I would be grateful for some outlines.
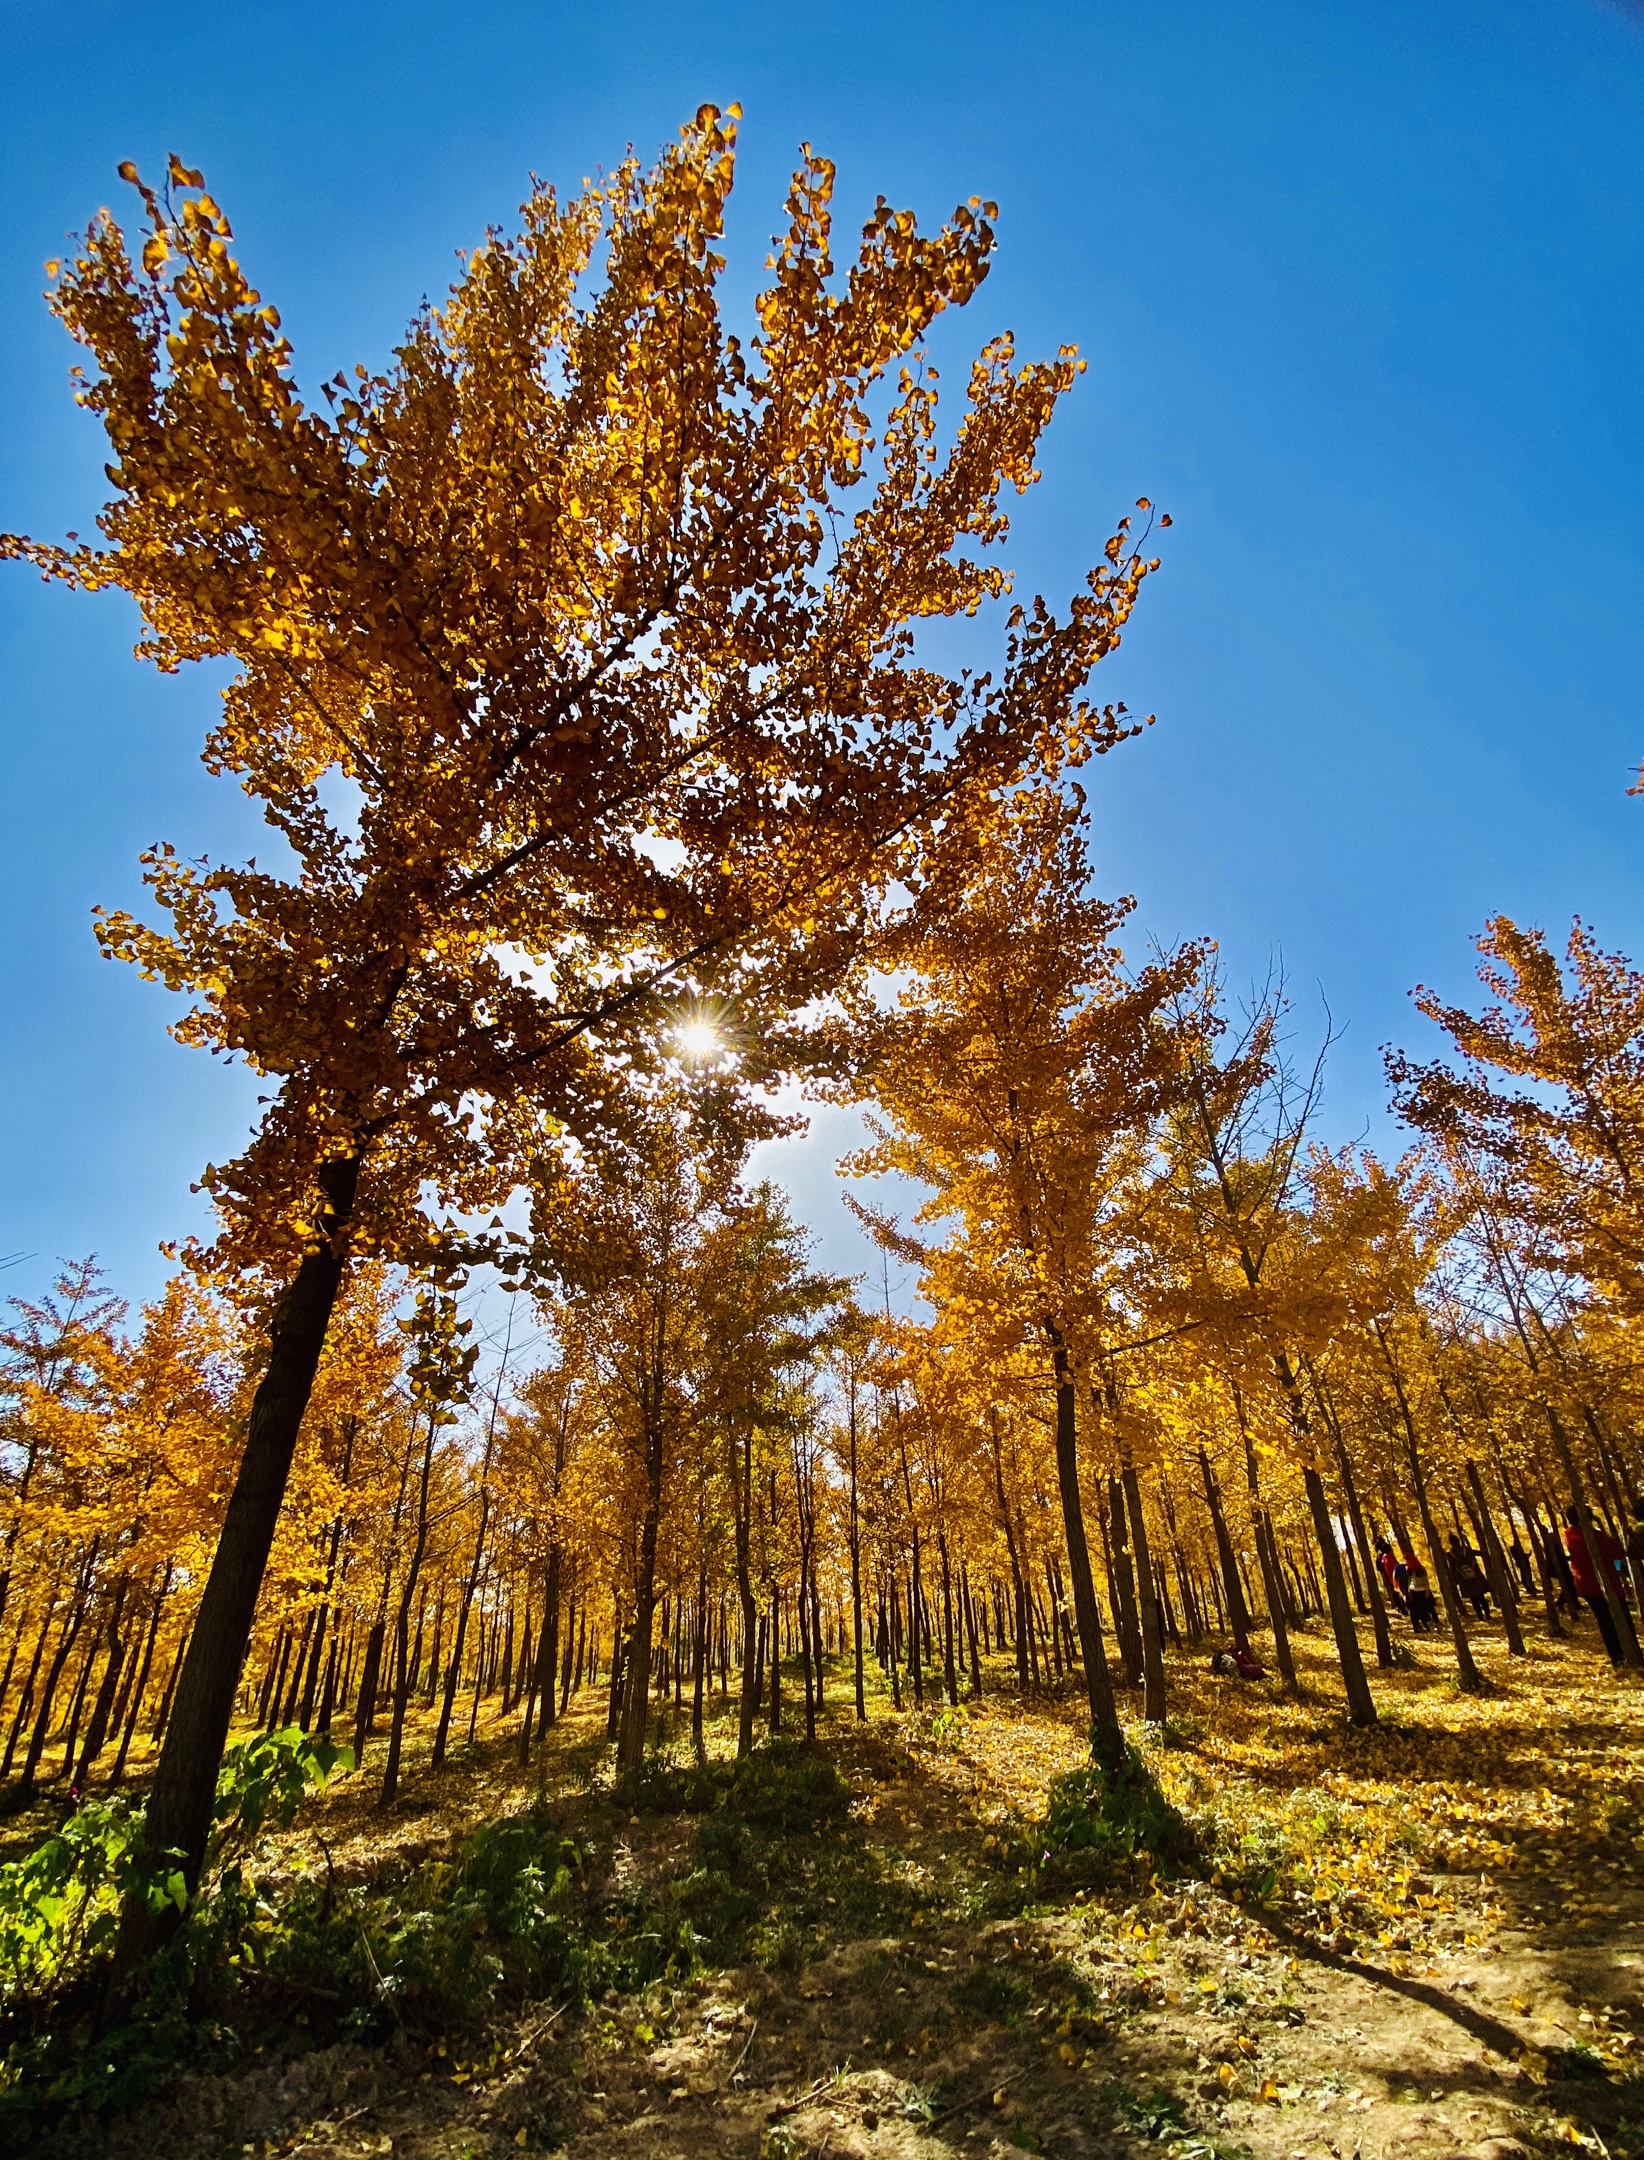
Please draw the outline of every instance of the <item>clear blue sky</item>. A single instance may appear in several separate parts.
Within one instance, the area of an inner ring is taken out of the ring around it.
[[[89,526],[100,492],[101,440],[67,398],[68,345],[39,303],[43,262],[116,188],[121,157],[158,171],[169,148],[206,169],[254,278],[281,309],[306,381],[383,353],[422,295],[443,289],[456,249],[513,212],[532,169],[566,186],[631,143],[649,153],[704,99],[746,106],[733,257],[752,275],[802,138],[838,160],[841,212],[853,224],[880,190],[932,222],[973,192],[1002,205],[999,266],[943,349],[1012,327],[1027,351],[1077,341],[1092,367],[1045,447],[1046,481],[1019,514],[1020,579],[1063,593],[1136,495],[1155,497],[1177,522],[1109,686],[1160,723],[1092,774],[1102,882],[1137,893],[1149,932],[1215,935],[1236,978],[1280,955],[1305,1006],[1323,989],[1346,1036],[1334,1059],[1331,1130],[1383,1132],[1378,1044],[1421,1036],[1405,994],[1418,978],[1466,992],[1472,933],[1498,909],[1557,928],[1579,909],[1611,944],[1644,951],[1644,803],[1626,796],[1644,727],[1644,13],[1600,0],[1265,0],[1044,4],[588,5],[230,5],[175,16],[99,0],[71,9],[0,0],[0,524],[46,535]],[[158,1241],[199,1221],[189,1182],[245,1130],[251,1083],[166,1040],[164,995],[95,956],[91,905],[136,903],[138,851],[163,836],[190,854],[258,846],[243,804],[195,763],[212,686],[138,669],[125,603],[49,592],[18,567],[0,573],[0,1014],[0,1251],[35,1255],[0,1281],[30,1288],[56,1255],[97,1249],[130,1295],[159,1283]],[[835,1260],[850,1260],[824,1129],[789,1169]]]

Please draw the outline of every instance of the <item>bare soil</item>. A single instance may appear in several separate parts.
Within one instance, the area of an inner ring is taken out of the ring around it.
[[[873,1701],[870,1724],[857,1726],[836,1673],[820,1738],[852,1785],[848,1826],[791,1840],[767,1960],[581,2010],[534,2005],[475,2048],[402,2027],[385,2047],[342,2046],[184,2082],[161,2106],[107,2134],[108,2160],[286,2153],[440,2160],[561,2149],[569,2160],[695,2160],[699,2154],[860,2158],[1174,2153],[1176,2160],[1502,2159],[1561,2146],[1644,2156],[1644,2094],[1632,2040],[1644,2015],[1644,1691],[1578,1643],[1541,1643],[1521,1662],[1481,1628],[1484,1698],[1459,1696],[1438,1650],[1420,1644],[1421,1666],[1375,1676],[1383,1727],[1365,1736],[1344,1726],[1325,1641],[1300,1637],[1301,1695],[1209,1676],[1203,1655],[1172,1668],[1173,1723],[1142,1738],[1162,1785],[1207,1832],[1198,1872],[1164,1878],[1145,1866],[1097,1892],[1059,1892],[1000,1863],[1002,1834],[1039,1814],[1048,1778],[1081,1758],[1074,1695],[1018,1703],[999,1674],[961,1720]],[[317,1827],[345,1871],[439,1841],[530,1793],[500,1734],[435,1785],[414,1756],[402,1807],[385,1817],[370,1806],[369,1772],[331,1792],[292,1834],[290,1866]],[[689,1815],[629,1817],[608,1792],[599,1703],[589,1694],[554,1734],[543,1782],[571,1832],[603,1843],[617,1878],[661,1887],[690,1869],[696,1824]],[[897,1924],[861,1927],[840,1870],[873,1877]]]

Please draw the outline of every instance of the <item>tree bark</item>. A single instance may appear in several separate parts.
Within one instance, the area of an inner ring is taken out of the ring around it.
[[[1127,1459],[1121,1473],[1136,1574],[1144,1679],[1144,1717],[1149,1723],[1163,1725],[1167,1715],[1167,1694],[1157,1595],[1137,1473]]]
[[[1091,1719],[1090,1746],[1097,1763],[1112,1776],[1123,1762],[1124,1743],[1107,1663],[1089,1556],[1079,1483],[1075,1383],[1064,1348],[1055,1346],[1056,1412],[1056,1459],[1064,1535],[1072,1581],[1075,1615]]]
[[[1622,1663],[1637,1668],[1644,1662],[1632,1624],[1613,1571],[1601,1558],[1596,1527],[1565,1428],[1550,1404],[1544,1405],[1555,1445],[1570,1493],[1572,1506],[1590,1557],[1590,1563],[1599,1580],[1622,1653]]]
[[[1323,1481],[1317,1469],[1304,1467],[1304,1483],[1320,1553],[1327,1601],[1342,1668],[1350,1720],[1355,1726],[1368,1727],[1378,1720],[1358,1642],[1333,1521]]]
[[[1483,1683],[1471,1650],[1449,1566],[1443,1554],[1431,1512],[1416,1430],[1401,1373],[1379,1319],[1372,1323],[1390,1376],[1406,1434],[1406,1450],[1419,1514],[1457,1658],[1458,1683],[1465,1692],[1481,1693]]]
[[[1198,1449],[1198,1457],[1208,1510],[1210,1514],[1227,1609],[1227,1617],[1235,1648],[1249,1654],[1250,1621],[1230,1537],[1221,1505],[1219,1491],[1206,1449],[1201,1443]]]
[[[649,1704],[655,1610],[655,1584],[664,1466],[664,1439],[660,1415],[653,1414],[646,1419],[644,1446],[645,1499],[635,1577],[635,1611],[628,1652],[628,1678],[618,1736],[617,1772],[620,1776],[637,1767],[643,1756]]]
[[[1527,1654],[1518,1612],[1516,1592],[1496,1530],[1477,1463],[1470,1456],[1465,1464],[1472,1504],[1470,1511],[1474,1517],[1492,1592],[1500,1609],[1510,1655],[1520,1657]]]
[[[403,1746],[404,1727],[412,1686],[415,1659],[410,1642],[410,1612],[426,1552],[428,1520],[428,1495],[438,1427],[432,1409],[419,1485],[414,1543],[397,1611],[394,1638],[395,1649],[393,1706],[388,1748],[378,1802],[380,1807],[388,1807],[396,1797]]]
[[[258,1599],[299,1433],[346,1265],[346,1233],[360,1174],[360,1157],[354,1153],[326,1164],[319,1175],[321,1241],[301,1262],[271,1324],[269,1361],[252,1403],[245,1449],[178,1683],[148,1805],[138,1861],[156,1867],[166,1853],[178,1852],[190,1892],[197,1888],[205,1857],[217,1779]],[[173,1905],[157,1916],[140,1895],[131,1897],[122,1912],[115,1968],[122,1979],[173,1930],[178,1917]]]
[[[866,1722],[862,1584],[861,1573],[858,1452],[857,1391],[854,1376],[849,1381],[848,1404],[849,1478],[849,1547],[852,1597],[855,1710],[858,1722]]]

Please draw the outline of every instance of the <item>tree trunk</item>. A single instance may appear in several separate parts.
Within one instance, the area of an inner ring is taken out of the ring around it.
[[[216,1783],[246,1650],[295,1448],[346,1265],[345,1235],[362,1166],[357,1154],[330,1161],[319,1174],[321,1242],[303,1258],[271,1322],[269,1361],[253,1399],[242,1460],[190,1639],[153,1781],[138,1859],[153,1868],[168,1851],[181,1853],[184,1878],[191,1892],[197,1888],[209,1837]],[[174,1930],[179,1915],[171,1904],[157,1916],[141,1895],[133,1895],[123,1907],[115,1968],[122,1979]]]
[[[395,1625],[395,1679],[392,1718],[388,1747],[378,1804],[387,1808],[396,1797],[403,1746],[404,1729],[416,1662],[410,1642],[410,1609],[419,1584],[427,1543],[429,1490],[438,1426],[432,1409],[420,1477],[413,1549],[402,1589]]]
[[[1064,1534],[1073,1586],[1075,1615],[1091,1719],[1090,1744],[1095,1759],[1111,1776],[1123,1762],[1124,1743],[1107,1663],[1091,1568],[1079,1486],[1075,1384],[1063,1347],[1055,1346],[1056,1412],[1056,1459]]]
[[[699,1567],[692,1635],[692,1691],[691,1730],[693,1750],[698,1762],[706,1762],[704,1731],[704,1697],[707,1655],[707,1570],[705,1559]]]
[[[1144,1675],[1144,1655],[1127,1521],[1127,1509],[1121,1480],[1108,1478],[1108,1504],[1112,1538],[1112,1590],[1116,1607],[1115,1629],[1124,1660],[1126,1685],[1141,1686]]]
[[[161,1617],[171,1582],[174,1563],[167,1561],[159,1590],[155,1594],[143,1655],[128,1702],[120,1745],[109,1776],[110,1788],[117,1787],[123,1777],[151,1672]]]
[[[866,1722],[862,1584],[861,1577],[857,1405],[856,1389],[853,1381],[849,1391],[849,1546],[852,1596],[855,1709],[858,1722]]]
[[[1572,1509],[1586,1544],[1591,1566],[1598,1577],[1622,1653],[1622,1663],[1637,1668],[1644,1662],[1614,1570],[1601,1559],[1597,1530],[1564,1426],[1549,1403],[1545,1408],[1555,1446],[1570,1492]]]
[[[1221,1505],[1219,1491],[1205,1447],[1201,1444],[1197,1451],[1207,1506],[1211,1519],[1226,1604],[1228,1621],[1235,1648],[1248,1654],[1250,1649],[1250,1623],[1230,1537]]]
[[[1392,1643],[1382,1575],[1364,1522],[1350,1463],[1340,1431],[1333,1426],[1339,1470],[1355,1541],[1363,1563],[1379,1667],[1385,1671],[1393,1666]]]
[[[663,1479],[664,1438],[659,1416],[647,1418],[644,1440],[645,1500],[635,1578],[635,1612],[628,1656],[628,1679],[618,1737],[617,1771],[620,1776],[637,1767],[643,1756],[648,1715],[655,1612],[655,1584]]]
[[[1138,1479],[1134,1466],[1126,1461],[1121,1474],[1136,1575],[1136,1591],[1139,1613],[1144,1683],[1144,1717],[1149,1723],[1163,1725],[1167,1715],[1166,1681],[1160,1627],[1160,1606],[1156,1589]]]
[[[1521,1657],[1527,1654],[1517,1607],[1517,1596],[1497,1534],[1477,1463],[1470,1456],[1465,1464],[1472,1504],[1470,1511],[1474,1518],[1492,1592],[1500,1609],[1510,1655]]]
[[[1325,1486],[1317,1469],[1304,1467],[1304,1483],[1323,1569],[1326,1597],[1342,1670],[1350,1720],[1355,1726],[1366,1727],[1377,1723],[1377,1714],[1364,1666]]]
[[[108,1628],[108,1658],[79,1762],[73,1776],[74,1790],[83,1792],[89,1772],[101,1751],[106,1739],[120,1676],[125,1664],[126,1641],[121,1632],[121,1621],[129,1586],[129,1578],[123,1575],[115,1590]]]
[[[1417,1434],[1402,1375],[1380,1320],[1372,1322],[1392,1383],[1406,1437],[1406,1452],[1419,1514],[1457,1658],[1458,1684],[1466,1693],[1482,1692],[1482,1681],[1472,1653],[1450,1569],[1441,1548],[1431,1512]]]

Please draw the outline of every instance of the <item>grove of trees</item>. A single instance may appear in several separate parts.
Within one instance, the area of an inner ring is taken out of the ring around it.
[[[1426,1579],[1460,1687],[1484,1684],[1473,1635],[1488,1608],[1510,1659],[1533,1630],[1598,1632],[1633,1667],[1644,1570],[1644,1413],[1632,1333],[1644,1315],[1644,978],[1575,924],[1565,951],[1503,919],[1485,932],[1482,1014],[1417,996],[1445,1051],[1388,1065],[1408,1153],[1328,1146],[1318,1124],[1324,1073],[1277,978],[1241,993],[1208,942],[1128,956],[1129,903],[1097,893],[1076,769],[1139,731],[1087,689],[1156,565],[1145,501],[1061,609],[1013,595],[996,551],[1078,357],[1023,362],[1000,336],[973,360],[952,418],[925,339],[987,276],[994,206],[971,201],[932,236],[882,200],[839,274],[826,159],[805,154],[759,294],[743,309],[722,294],[736,115],[705,108],[651,169],[631,161],[567,201],[539,186],[385,365],[300,398],[278,316],[245,279],[224,212],[177,160],[127,228],[103,213],[55,280],[51,305],[90,358],[76,393],[109,433],[111,495],[94,544],[3,543],[51,576],[135,600],[148,659],[233,663],[206,759],[262,807],[272,842],[258,865],[145,859],[159,925],[104,915],[101,943],[183,998],[180,1040],[244,1059],[271,1087],[245,1152],[206,1173],[218,1230],[136,1314],[86,1261],[12,1312],[0,1342],[0,1785],[114,1788],[154,1758],[144,1837],[198,1882],[220,1759],[234,1725],[334,1736],[389,1806],[416,1731],[435,1772],[503,1729],[527,1766],[571,1705],[600,1704],[620,1776],[734,1708],[736,1745],[814,1729],[831,1695],[865,1717],[870,1673],[901,1707],[1060,1688],[1085,1704],[1097,1765],[1124,1761],[1123,1712],[1167,1720],[1172,1657],[1230,1647],[1295,1685],[1295,1632],[1328,1632],[1348,1718],[1368,1727]],[[866,1116],[856,1206],[919,1292],[911,1314],[816,1267],[809,1233],[748,1166],[792,1077]],[[990,667],[940,665],[941,625],[998,618]],[[132,1901],[123,1955],[141,1956],[176,1915]],[[1568,1554],[1619,1550],[1584,1608]]]

